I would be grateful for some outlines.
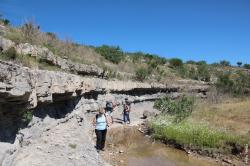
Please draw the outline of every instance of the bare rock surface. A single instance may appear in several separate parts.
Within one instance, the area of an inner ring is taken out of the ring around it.
[[[89,125],[90,124],[85,118],[84,113],[82,110],[84,103],[79,100],[72,100],[68,101],[34,109],[34,116],[28,127],[20,130],[17,135],[18,135],[14,144],[4,143],[0,142],[0,165],[5,166],[53,166],[57,165],[68,166],[78,166],[82,165],[99,166],[107,165],[96,151],[89,136],[89,132],[91,128]]]

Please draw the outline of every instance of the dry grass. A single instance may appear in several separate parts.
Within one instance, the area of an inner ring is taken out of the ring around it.
[[[249,135],[250,131],[250,98],[245,98],[247,99],[228,99],[223,101],[223,102],[216,104],[200,103],[196,108],[196,109],[193,114],[191,119],[194,121],[203,121],[214,127],[226,128],[233,132],[237,134],[244,135],[248,133]]]

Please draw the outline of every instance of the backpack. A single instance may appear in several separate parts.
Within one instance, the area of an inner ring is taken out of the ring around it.
[[[106,103],[106,108],[111,109],[113,109],[113,103],[109,101],[109,102]]]

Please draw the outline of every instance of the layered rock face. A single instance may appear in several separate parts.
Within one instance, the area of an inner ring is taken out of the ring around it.
[[[6,39],[1,36],[0,37],[0,47],[2,51],[5,51],[12,47],[16,50],[18,54],[23,55],[35,57],[40,59],[40,60],[59,67],[63,70],[79,74],[80,75],[88,75],[96,77],[105,77],[105,71],[95,65],[87,65],[83,64],[75,63],[69,60],[61,58],[62,57],[53,54],[49,49],[45,47],[35,46],[28,43],[15,44],[15,43],[10,40]]]

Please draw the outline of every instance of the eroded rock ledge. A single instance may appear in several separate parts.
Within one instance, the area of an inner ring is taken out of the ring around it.
[[[28,68],[19,66],[8,62],[0,61],[0,103],[9,104],[20,104],[24,105],[29,109],[35,108],[39,104],[52,103],[56,101],[65,100],[78,96],[83,96],[85,95],[88,99],[88,95],[93,96],[104,93],[121,94],[133,96],[137,96],[150,95],[161,93],[179,92],[181,86],[167,86],[160,84],[152,84],[135,82],[127,81],[111,81],[95,78],[86,78],[71,74],[61,72],[38,70],[31,70]],[[197,89],[197,85],[196,87],[190,87],[190,89],[202,94],[208,90],[208,86],[203,86]]]
[[[58,67],[65,71],[67,71],[81,75],[88,75],[98,77],[105,77],[105,71],[97,66],[93,64],[91,65],[82,64],[73,62],[70,60],[62,58],[59,56],[53,54],[48,48],[39,46],[32,45],[28,43],[23,43],[17,44],[10,40],[6,39],[1,36],[0,37],[0,50],[5,51],[12,47],[15,48],[16,52],[21,55],[23,55],[40,58],[39,59],[41,60]]]

